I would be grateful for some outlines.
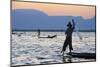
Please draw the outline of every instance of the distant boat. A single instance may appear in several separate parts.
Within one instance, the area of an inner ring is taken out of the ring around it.
[[[49,35],[46,37],[41,36],[43,37],[38,37],[41,38],[54,38],[58,36],[56,35],[54,35],[52,36]]]
[[[53,35],[53,36],[48,35],[48,38],[52,38],[57,37],[57,35]]]
[[[54,38],[58,36],[56,35],[52,35],[54,36],[49,35],[46,37],[41,36],[43,37],[41,37],[40,34],[40,29],[38,29],[38,38],[50,38]]]

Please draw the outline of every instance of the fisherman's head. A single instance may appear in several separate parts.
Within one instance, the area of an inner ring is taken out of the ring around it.
[[[67,27],[72,27],[72,25],[70,21],[69,22],[67,25]]]

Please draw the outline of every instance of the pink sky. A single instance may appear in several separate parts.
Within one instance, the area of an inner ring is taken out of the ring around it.
[[[34,9],[45,12],[47,15],[52,16],[81,16],[85,19],[89,19],[95,16],[95,6],[85,6],[73,5],[69,5],[65,4],[67,5],[58,4],[54,4],[40,3],[24,2],[19,2],[13,1],[12,3],[12,7],[13,11],[15,9]]]

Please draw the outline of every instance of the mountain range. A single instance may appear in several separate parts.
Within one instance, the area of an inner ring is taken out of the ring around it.
[[[72,21],[73,18],[75,22],[75,25],[76,23],[75,29],[84,30],[95,30],[95,23],[96,25],[95,19],[96,21],[95,15],[93,18],[89,19],[84,19],[83,17],[79,16],[49,16],[45,13],[41,11],[33,9],[15,9],[17,10],[12,10],[11,17],[11,22],[13,31],[14,30],[28,30],[32,29],[30,30],[34,29],[32,30],[37,29],[52,29],[50,30],[55,29],[59,30],[60,29],[65,30],[66,28],[67,23],[70,21]]]

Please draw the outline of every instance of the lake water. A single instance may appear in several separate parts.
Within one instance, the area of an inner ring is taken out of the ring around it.
[[[18,32],[14,31],[12,35],[12,41],[11,39],[12,45],[12,51],[11,49],[12,55],[11,54],[12,62],[12,66],[21,65],[31,65],[44,64],[65,63],[70,63],[68,62],[72,63],[77,62],[92,61],[95,61],[95,59],[91,59],[77,58],[73,58],[67,55],[66,53],[68,53],[69,52],[68,47],[65,52],[65,57],[63,58],[62,54],[61,52],[64,41],[66,36],[65,36],[64,32],[41,32],[41,37],[47,37],[48,35],[53,36],[53,35],[57,35],[57,37],[51,38],[39,38],[37,37],[38,33],[36,32],[27,32],[23,31]],[[96,47],[95,40],[95,32],[79,32],[79,36],[75,31],[73,34],[72,45],[73,43],[73,49],[75,49],[71,52],[84,53],[95,53],[95,48],[96,50],[95,45]],[[82,40],[79,39],[80,35],[82,38]]]

